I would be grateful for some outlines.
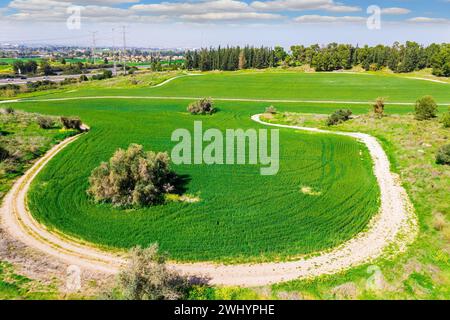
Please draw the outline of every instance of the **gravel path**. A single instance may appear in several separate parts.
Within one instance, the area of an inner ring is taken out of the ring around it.
[[[263,125],[292,129],[349,136],[359,140],[368,147],[374,163],[374,172],[381,190],[381,204],[380,211],[370,222],[366,231],[338,247],[314,256],[289,262],[282,262],[230,265],[222,265],[210,263],[171,264],[171,267],[185,273],[209,278],[212,284],[249,286],[257,286],[301,278],[305,278],[335,273],[379,258],[389,248],[397,252],[405,250],[407,245],[413,241],[418,231],[416,217],[407,195],[396,175],[391,173],[388,158],[381,146],[373,136],[357,133],[333,132],[312,128],[272,124],[263,122],[257,114],[251,119]],[[23,242],[27,245],[67,264],[77,265],[84,270],[113,274],[126,262],[123,254],[102,251],[89,244],[83,244],[53,231],[38,223],[31,217],[26,204],[26,195],[32,181],[40,171],[58,152],[79,137],[71,137],[53,148],[42,158],[22,177],[17,181],[6,197],[0,210],[0,216],[4,229],[13,237]]]

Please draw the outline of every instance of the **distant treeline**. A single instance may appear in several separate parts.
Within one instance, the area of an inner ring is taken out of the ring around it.
[[[234,70],[255,68],[260,69],[279,66],[292,67],[307,65],[313,67],[317,71],[324,71],[347,70],[359,65],[366,70],[376,71],[387,67],[393,71],[399,73],[416,71],[426,68],[432,68],[435,75],[440,76],[450,76],[450,44],[432,44],[426,47],[422,46],[415,42],[409,42],[405,44],[395,43],[391,46],[380,45],[372,47],[366,46],[362,47],[343,44],[332,43],[326,46],[312,45],[308,47],[301,45],[291,46],[290,52],[286,52],[282,47],[271,48],[267,47],[256,48],[247,46],[242,48],[238,47],[213,48],[189,51],[185,54],[185,68],[190,69],[196,69],[204,71],[215,70]]]

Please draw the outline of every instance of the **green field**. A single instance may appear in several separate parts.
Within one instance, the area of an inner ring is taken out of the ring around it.
[[[424,95],[432,95],[439,103],[450,103],[450,90],[448,84],[406,78],[392,75],[348,74],[326,73],[301,73],[300,72],[245,72],[223,73],[208,73],[202,76],[184,77],[171,82],[164,86],[153,88],[146,88],[129,86],[126,90],[112,88],[98,89],[81,87],[75,92],[59,94],[52,94],[52,97],[111,95],[172,97],[202,97],[242,99],[316,100],[321,101],[327,100],[340,101],[373,101],[378,97],[384,97],[387,102],[408,102],[413,103],[420,97]]]
[[[262,112],[268,104],[261,102],[217,101],[220,112],[212,116],[198,117],[188,115],[185,110],[189,100],[153,99],[94,99],[62,101],[25,102],[16,106],[26,110],[50,114],[78,115],[92,128],[91,132],[69,146],[52,160],[34,182],[29,196],[30,208],[37,219],[68,234],[99,244],[119,248],[128,248],[137,244],[146,245],[156,241],[174,259],[186,261],[212,260],[229,261],[282,259],[332,247],[349,239],[365,228],[371,217],[377,212],[379,191],[372,173],[372,165],[366,148],[350,138],[297,132],[290,130],[280,130],[280,170],[277,176],[259,176],[259,165],[215,166],[198,165],[172,166],[175,171],[186,178],[186,192],[200,196],[200,203],[171,203],[146,209],[125,211],[91,203],[86,194],[89,173],[102,161],[107,160],[118,147],[126,147],[131,143],[141,143],[148,149],[159,151],[170,151],[174,144],[169,138],[175,128],[192,129],[194,120],[202,119],[204,128],[234,129],[239,128],[264,128],[250,120],[251,115]],[[120,89],[79,87],[76,92],[54,93],[41,98],[120,95],[180,97],[202,96],[263,99],[348,100],[359,101],[372,100],[378,96],[389,97],[391,101],[415,101],[411,98],[431,93],[438,101],[447,102],[449,95],[448,85],[388,76],[277,73],[269,74],[230,73],[180,78],[160,88],[128,88]],[[295,103],[280,103],[275,106],[281,111],[324,113],[346,105]],[[391,106],[387,112],[405,113],[413,111],[410,106]],[[356,113],[365,113],[369,108],[369,104],[349,105]],[[300,189],[305,186],[321,192],[320,196],[305,194]]]

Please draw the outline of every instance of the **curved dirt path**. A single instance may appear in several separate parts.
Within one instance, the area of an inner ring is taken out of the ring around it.
[[[180,78],[192,76],[201,76],[204,74],[188,73],[186,74],[185,74],[173,77],[166,80],[156,85],[150,87],[150,88],[154,88],[163,86],[172,81]]]
[[[390,164],[386,155],[381,146],[373,136],[359,133],[333,132],[312,128],[273,124],[263,122],[258,114],[251,119],[264,125],[290,129],[349,136],[359,140],[368,147],[374,163],[374,173],[381,190],[381,201],[380,212],[370,221],[367,231],[360,233],[354,238],[335,248],[311,257],[300,258],[296,261],[231,265],[224,265],[205,262],[172,264],[169,266],[183,273],[209,278],[212,284],[250,286],[258,286],[296,279],[331,274],[371,261],[385,254],[387,249],[391,249],[395,252],[403,251],[414,239],[417,233],[417,224],[416,217],[407,195],[396,175],[390,172]],[[33,179],[56,154],[66,146],[76,140],[78,136],[68,139],[53,148],[16,182],[6,197],[0,210],[1,221],[6,230],[13,236],[27,245],[63,261],[90,270],[110,274],[115,273],[127,262],[123,254],[102,251],[89,244],[84,244],[49,229],[35,221],[27,208],[26,195]]]

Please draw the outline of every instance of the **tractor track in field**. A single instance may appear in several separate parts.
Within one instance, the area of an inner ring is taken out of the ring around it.
[[[273,124],[262,121],[259,115],[254,115],[252,120],[262,125],[314,132],[349,136],[363,142],[368,148],[374,163],[374,173],[380,188],[381,201],[379,213],[373,217],[366,229],[352,239],[335,248],[310,256],[301,257],[294,261],[226,265],[207,262],[189,263],[170,263],[170,267],[183,273],[208,278],[211,284],[224,285],[257,286],[265,285],[302,278],[307,278],[336,273],[362,264],[369,263],[382,256],[403,251],[415,238],[418,231],[417,220],[411,203],[397,176],[390,171],[390,163],[382,147],[374,137],[361,133],[334,132],[312,128]],[[40,159],[18,180],[6,196],[0,209],[0,220],[3,228],[10,236],[64,264],[79,266],[83,270],[111,275],[117,273],[126,263],[126,255],[122,252],[104,251],[92,244],[82,242],[45,227],[33,218],[27,206],[26,196],[32,181],[51,159],[66,146],[78,139],[80,135],[68,139],[55,146]]]

